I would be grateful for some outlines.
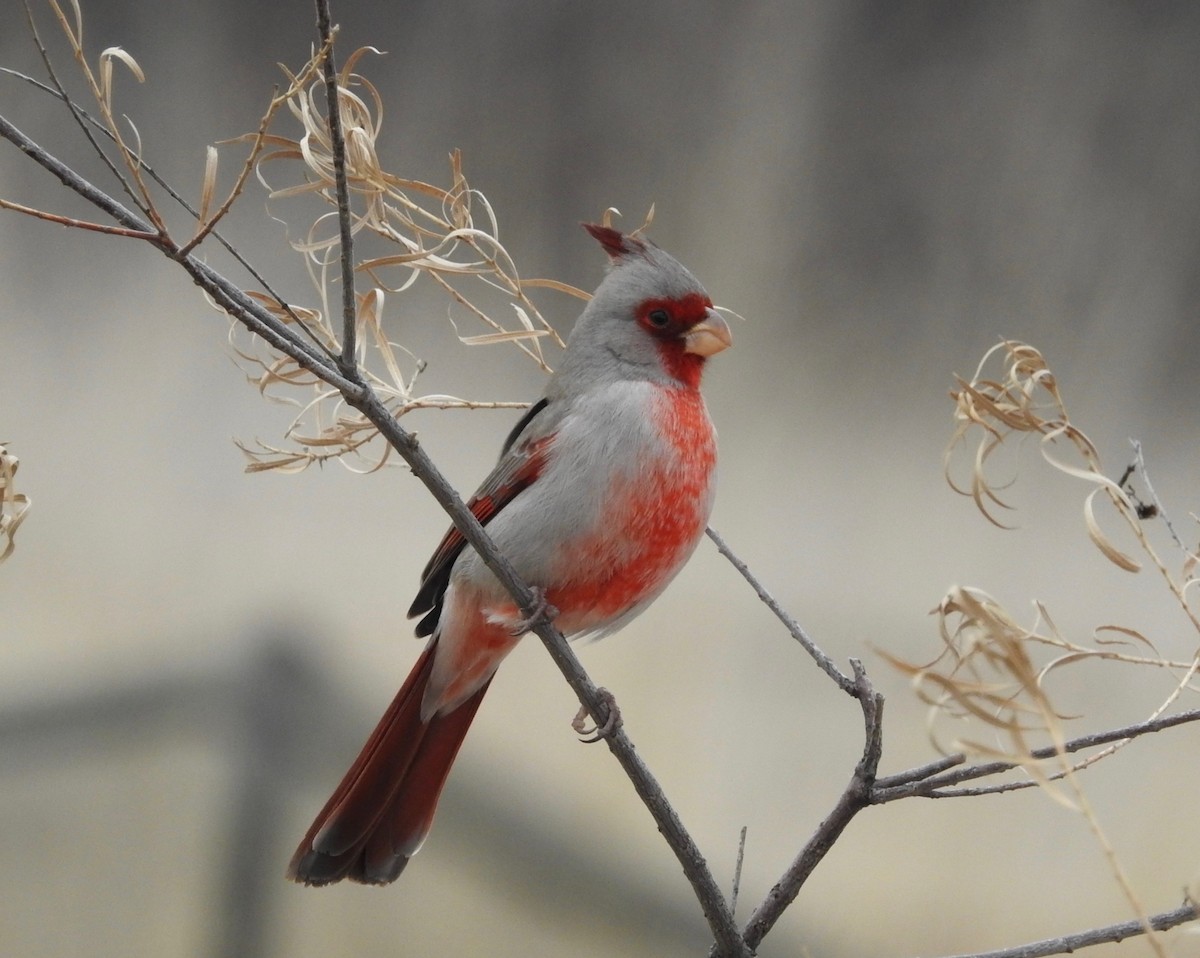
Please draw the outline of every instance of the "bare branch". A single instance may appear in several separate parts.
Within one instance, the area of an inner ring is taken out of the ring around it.
[[[862,756],[838,802],[752,916],[743,933],[743,938],[751,950],[755,949],[794,900],[808,877],[822,860],[857,813],[872,803],[872,790],[882,751],[883,698],[872,686],[860,661],[851,658],[851,665],[855,675],[854,690],[862,710],[865,729],[865,742]]]
[[[47,0],[72,51],[78,68],[92,95],[103,119],[104,124],[119,152],[129,178],[125,178],[115,167],[86,130],[83,122],[77,114],[73,116],[86,137],[138,208],[159,232],[166,233],[166,227],[154,205],[142,176],[141,147],[136,128],[133,133],[138,149],[131,148],[120,134],[118,125],[112,111],[111,65],[114,53],[134,71],[140,82],[143,78],[140,69],[130,57],[118,48],[110,48],[100,54],[101,79],[98,81],[88,64],[82,44],[82,23],[79,7],[75,5],[76,21],[72,26],[57,0]],[[58,85],[47,56],[47,70]],[[73,107],[65,95],[65,90],[59,86],[67,103]]]
[[[28,26],[33,40],[57,95],[69,109],[73,118],[91,147],[113,176],[121,185],[123,191],[147,219],[152,219],[149,210],[116,165],[95,139],[88,125],[84,120],[84,111],[70,99],[58,77],[48,51],[41,39],[29,0],[24,0],[24,7]],[[99,121],[92,120],[112,141],[117,142],[115,135]]]
[[[287,100],[276,94],[260,121],[259,127],[253,139],[250,151],[228,195],[219,208],[210,216],[197,216],[198,221],[196,234],[180,250],[181,255],[187,255],[208,236],[214,232],[216,226],[227,214],[241,194],[266,143],[266,132],[278,109]]]
[[[0,114],[0,136],[14,144],[19,149],[58,178],[63,184],[93,205],[109,214],[121,225],[128,229],[142,233],[154,233],[153,228],[122,204],[99,189],[37,145]]]
[[[323,66],[327,100],[327,118],[335,182],[336,201],[339,230],[343,319],[342,349],[339,364],[344,374],[349,374],[357,368],[356,343],[357,307],[355,293],[353,238],[349,193],[346,171],[346,153],[340,106],[340,86],[336,68],[332,26],[328,0],[316,0],[319,36],[325,51]]]
[[[155,235],[151,243],[169,257],[179,262],[198,284],[224,309],[271,345],[304,365],[327,382],[344,392],[359,392],[361,387],[342,376],[324,355],[307,342],[296,337],[291,330],[250,298],[237,286],[191,255],[181,256],[169,237],[155,233],[148,224],[118,201],[93,185],[30,139],[4,117],[0,115],[0,138],[7,139],[37,163],[57,177],[66,187],[109,215],[122,226],[137,233]]]
[[[1018,767],[1018,763],[1000,761],[977,764],[949,771],[965,761],[965,754],[957,753],[922,766],[878,779],[872,792],[872,804],[881,804],[913,796],[936,798],[998,793],[1035,786],[1041,783],[1031,779],[972,789],[948,789],[959,783],[1002,773]],[[1200,708],[1116,729],[1086,735],[1064,742],[1062,752],[1072,753],[1093,747],[1119,741],[1124,741],[1200,720]],[[1058,754],[1056,747],[1052,745],[1034,750],[1029,754],[1036,759],[1049,759]]]
[[[205,235],[210,235],[230,254],[297,325],[303,330],[314,346],[332,359],[332,355],[318,339],[301,316],[297,315],[263,275],[217,229],[207,229]],[[77,117],[111,140],[112,134],[103,124],[68,98],[64,93],[18,71],[0,67],[0,72],[32,85],[40,91],[65,102]],[[143,161],[142,169],[168,196],[195,219],[200,220],[200,213],[152,167]],[[44,216],[43,211],[28,210],[30,215]],[[188,251],[194,243],[189,243],[183,250]],[[18,209],[19,204],[10,204],[10,208]],[[220,212],[213,217],[214,221],[219,218]],[[130,233],[135,236],[140,237],[140,233]],[[26,207],[18,210],[25,213]]]
[[[731,914],[736,914],[736,908],[739,895],[748,827],[744,825],[740,831],[738,847],[729,906]]]
[[[154,241],[160,238],[157,233],[100,224],[40,210],[0,198],[0,208],[26,215],[62,226],[129,238]]]
[[[1103,927],[999,950],[957,955],[952,958],[1040,958],[1051,955],[1072,953],[1079,949],[1096,945],[1116,942],[1147,933],[1147,929],[1139,919],[1134,919]],[[1148,917],[1147,922],[1152,931],[1165,931],[1200,917],[1196,904],[1187,902],[1177,909]]]
[[[473,548],[519,606],[580,701],[598,726],[603,727],[608,717],[606,700],[588,675],[564,637],[545,617],[544,605],[494,545],[479,522],[429,458],[415,438],[395,420],[373,392],[367,389],[362,395],[346,399],[363,413],[408,463],[412,472],[429,490]],[[748,957],[753,953],[737,930],[731,912],[702,855],[663,792],[661,787],[639,756],[623,727],[603,739],[626,773],[679,862],[698,899],[716,941],[715,955]]]
[[[770,594],[742,560],[736,556],[722,538],[711,526],[705,532],[716,545],[719,551],[749,583],[758,596],[777,617],[796,641],[805,649],[818,665],[843,691],[855,697],[859,696],[859,686],[857,682],[844,674],[807,634],[803,629]]]

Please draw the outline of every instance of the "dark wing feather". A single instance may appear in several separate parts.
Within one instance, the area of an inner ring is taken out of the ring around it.
[[[544,397],[529,408],[525,414],[521,417],[507,436],[500,451],[500,458],[503,459],[519,437],[533,421],[538,414],[548,405],[549,399]]]
[[[543,398],[524,415],[505,440],[499,462],[466,505],[484,527],[509,502],[537,478],[544,464],[550,436],[543,436],[531,441],[521,441],[521,437],[539,413],[546,408],[548,400]],[[419,637],[431,635],[436,627],[453,563],[465,546],[467,541],[453,525],[446,534],[424,569],[420,586],[408,613],[409,618],[423,616],[414,630]]]

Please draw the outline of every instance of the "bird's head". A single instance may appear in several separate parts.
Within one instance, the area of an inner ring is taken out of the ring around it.
[[[672,257],[647,240],[604,226],[584,223],[584,228],[598,241],[610,257],[609,271],[573,329],[559,374],[575,369],[582,375],[629,379],[643,379],[696,389],[706,358],[731,346],[732,336],[726,320],[713,308],[712,301],[697,279]]]

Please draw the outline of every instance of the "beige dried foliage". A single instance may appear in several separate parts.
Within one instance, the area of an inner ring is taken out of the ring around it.
[[[0,443],[0,562],[4,561],[13,553],[15,546],[15,534],[25,517],[31,505],[30,499],[26,494],[16,491],[15,478],[19,465],[19,459],[10,453],[4,443]]]
[[[444,187],[396,175],[385,168],[377,146],[383,122],[384,102],[375,86],[357,71],[358,63],[375,49],[363,47],[350,56],[338,76],[338,101],[345,145],[345,172],[351,199],[351,229],[356,241],[355,272],[369,281],[367,292],[356,292],[355,358],[362,376],[397,417],[419,408],[523,408],[528,404],[419,392],[416,382],[425,364],[389,334],[384,312],[390,295],[406,293],[422,278],[445,298],[448,319],[464,347],[513,344],[548,372],[544,341],[562,347],[564,343],[530,296],[534,290],[588,299],[588,294],[559,280],[523,278],[500,239],[496,217],[484,194],[468,185],[459,152],[450,154],[448,184]],[[284,70],[287,82],[272,98],[255,132],[220,143],[250,146],[225,199],[218,198],[219,149],[206,148],[195,227],[186,241],[174,240],[147,181],[138,129],[115,112],[116,66],[122,66],[140,83],[147,79],[134,56],[118,46],[105,48],[91,67],[85,50],[82,11],[77,0],[47,0],[117,152],[116,162],[104,160],[151,223],[149,232],[90,223],[0,200],[4,207],[66,225],[159,242],[186,256],[204,241],[242,193],[249,176],[256,171],[276,207],[287,203],[291,213],[306,199],[316,199],[316,210],[300,210],[307,224],[293,247],[302,255],[317,297],[311,305],[284,303],[273,295],[247,291],[265,308],[332,359],[342,353],[341,297],[330,293],[341,277],[341,253],[332,140],[325,112],[327,101],[323,67],[333,39],[296,72]],[[269,398],[296,405],[298,413],[285,433],[285,444],[239,443],[249,460],[248,470],[294,470],[336,459],[354,470],[374,470],[390,460],[386,443],[373,443],[378,431],[336,391],[234,323],[229,334],[236,353],[250,367],[252,380]],[[284,108],[299,127],[294,136],[273,130]],[[459,331],[455,313],[482,327],[482,332]],[[266,171],[284,171],[288,182],[272,188]]]
[[[356,257],[353,271],[371,281],[366,293],[356,292],[355,358],[362,376],[398,418],[417,408],[524,408],[527,403],[420,393],[416,383],[425,364],[386,332],[384,309],[389,293],[406,293],[422,278],[445,298],[448,320],[465,347],[513,344],[549,373],[543,342],[564,343],[530,296],[535,289],[588,300],[588,294],[559,280],[523,278],[499,237],[498,221],[486,197],[467,183],[458,151],[450,154],[448,185],[441,187],[388,172],[377,150],[385,109],[378,89],[355,69],[364,56],[379,52],[367,46],[350,55],[337,81]],[[127,117],[119,125],[114,103],[116,64],[120,64],[140,83],[146,78],[135,58],[119,46],[105,48],[92,69],[84,49],[82,12],[77,0],[65,0],[73,16],[67,15],[60,0],[48,0],[117,152],[117,162],[105,161],[152,226],[147,232],[77,220],[0,199],[0,206],[69,226],[153,241],[185,257],[203,242],[230,209],[255,171],[277,207],[288,202],[290,211],[306,199],[317,200],[317,211],[300,212],[307,225],[292,246],[302,255],[317,296],[314,304],[286,304],[271,293],[246,292],[331,359],[341,355],[341,296],[331,297],[331,289],[341,278],[341,252],[332,139],[325,115],[327,100],[323,69],[333,38],[296,73],[286,70],[286,87],[273,96],[255,132],[222,142],[250,147],[223,202],[217,196],[220,150],[206,148],[194,230],[184,242],[172,237],[147,180],[139,134]],[[335,459],[354,470],[375,470],[390,460],[376,429],[332,388],[233,323],[229,332],[236,354],[250,367],[251,379],[268,398],[295,405],[299,412],[285,432],[285,445],[239,442],[252,470],[294,471]],[[271,131],[284,107],[300,127],[294,136]],[[482,326],[483,332],[459,332],[455,312]],[[285,170],[287,183],[273,188],[266,171]],[[652,210],[636,233],[646,230],[654,216]]]
[[[1064,669],[1088,662],[1168,670],[1174,678],[1170,692],[1150,709],[1150,720],[1161,715],[1186,691],[1195,692],[1199,658],[1167,659],[1138,628],[1110,623],[1094,629],[1091,643],[1083,644],[1065,638],[1040,602],[1033,626],[1023,627],[993,598],[977,588],[954,587],[936,609],[943,649],[934,660],[919,665],[885,654],[886,659],[911,677],[918,697],[930,706],[930,735],[938,749],[1013,763],[1021,768],[1056,801],[1083,814],[1127,900],[1150,932],[1144,910],[1097,818],[1077,774],[1083,768],[1115,753],[1130,740],[1119,741],[1076,761],[1065,752],[1063,725],[1070,718],[1048,692],[1047,680]],[[1137,476],[1154,497],[1140,456],[1119,484],[1103,474],[1097,447],[1070,419],[1055,376],[1038,349],[1020,342],[1004,341],[986,353],[970,381],[959,378],[951,396],[955,402],[955,429],[943,460],[947,482],[958,492],[971,498],[987,521],[1006,529],[996,511],[1012,509],[1000,493],[1013,481],[994,478],[993,456],[1008,438],[1037,435],[1043,458],[1059,472],[1092,486],[1084,501],[1084,525],[1091,541],[1109,561],[1124,571],[1139,572],[1145,563],[1157,570],[1198,636],[1200,619],[1191,603],[1199,558],[1174,538],[1182,557],[1177,574],[1171,571],[1152,542],[1146,523],[1160,519],[1170,528],[1160,503],[1140,511],[1125,480]],[[1097,503],[1106,500],[1135,546],[1122,549],[1101,525]],[[952,476],[952,464],[961,455],[969,459],[969,481],[961,484]],[[1032,752],[1052,744],[1056,755],[1039,761]],[[1163,943],[1151,931],[1148,940],[1156,954],[1165,955]],[[950,723],[959,731],[947,744],[943,730]],[[1002,364],[999,375],[984,375],[998,360]]]
[[[118,157],[111,159],[102,139],[93,138],[81,112],[77,115],[91,145],[144,217],[149,220],[150,229],[140,230],[86,221],[0,199],[0,207],[70,227],[154,242],[180,258],[187,255],[210,234],[241,194],[265,145],[264,132],[293,91],[274,97],[257,133],[246,138],[252,145],[226,198],[213,213],[219,155],[215,147],[207,147],[198,214],[193,235],[183,243],[172,236],[159,204],[160,199],[148,182],[153,178],[167,193],[172,192],[143,163],[143,145],[137,127],[126,115],[118,122],[115,104],[117,64],[121,65],[138,83],[146,83],[146,75],[134,56],[119,46],[106,47],[97,57],[94,70],[85,50],[82,8],[77,0],[68,0],[72,16],[68,16],[59,0],[48,0],[48,4],[71,50],[78,70],[100,114],[95,122],[105,130]],[[38,48],[46,55],[31,14],[30,22]],[[294,81],[302,86],[312,78],[304,70]],[[319,67],[319,56],[308,68]]]
[[[1019,764],[1057,800],[1073,808],[1072,804],[1052,782],[1055,769],[1047,770],[1047,761],[1035,758],[1032,752],[1050,742],[1058,745],[1064,740],[1060,723],[1069,716],[1059,713],[1044,690],[1042,680],[1046,672],[1036,664],[1030,643],[1052,642],[1054,638],[1020,626],[993,598],[980,590],[955,586],[935,609],[943,650],[933,661],[918,666],[888,656],[889,661],[911,677],[918,697],[930,706],[930,736],[936,747],[945,753],[957,752]],[[987,743],[968,732],[944,744],[938,731],[946,719],[961,724],[971,719],[973,727],[993,731],[995,743]]]
[[[986,352],[970,382],[959,377],[950,398],[954,399],[956,426],[944,458],[945,475],[952,489],[973,499],[982,514],[992,523],[1006,529],[993,513],[994,508],[1012,508],[1000,497],[1000,490],[1010,483],[997,481],[989,472],[990,458],[1009,437],[1024,435],[1038,435],[1043,458],[1058,471],[1093,486],[1084,501],[1084,521],[1090,539],[1108,560],[1125,571],[1139,572],[1143,563],[1117,545],[1113,537],[1103,530],[1097,514],[1097,500],[1102,494],[1135,542],[1139,552],[1158,571],[1199,636],[1200,619],[1188,596],[1197,581],[1198,554],[1179,545],[1182,556],[1179,573],[1172,573],[1149,538],[1146,523],[1164,515],[1157,503],[1152,516],[1142,519],[1128,491],[1102,472],[1099,453],[1090,439],[1070,419],[1056,379],[1041,353],[1029,344],[1005,340]],[[952,460],[964,452],[971,460],[969,485],[965,488],[951,476]],[[1003,376],[993,379],[985,378],[984,369],[1002,354]],[[1074,455],[1074,463],[1059,457],[1058,449]]]
[[[1121,488],[1102,473],[1097,450],[1088,437],[1070,421],[1057,381],[1040,352],[1030,345],[1005,340],[986,352],[970,382],[957,377],[957,389],[950,393],[955,402],[956,427],[944,457],[945,474],[952,489],[973,499],[982,514],[995,525],[1007,528],[994,514],[994,508],[1011,509],[999,494],[1008,483],[998,483],[989,473],[990,457],[1013,435],[1039,435],[1043,457],[1056,469],[1096,486],[1085,501],[1085,519],[1090,537],[1111,562],[1128,571],[1137,572],[1141,565],[1121,550],[1101,529],[1095,515],[1095,497],[1104,492],[1118,513],[1140,532],[1133,503]],[[962,488],[951,475],[952,460],[960,450],[971,450],[971,472],[969,488]],[[984,370],[1001,351],[1005,354],[1002,379],[984,379]],[[1078,466],[1058,459],[1050,450],[1065,447],[1077,454]]]
[[[370,280],[368,292],[357,294],[357,360],[365,378],[397,417],[419,408],[521,408],[528,404],[420,393],[417,386],[424,363],[388,334],[385,310],[390,294],[404,294],[422,279],[446,298],[448,318],[460,342],[468,347],[514,344],[548,373],[543,341],[564,345],[531,297],[531,290],[546,290],[587,299],[587,293],[552,279],[523,279],[501,241],[495,213],[482,193],[468,185],[458,151],[449,156],[449,183],[445,188],[397,175],[385,169],[377,147],[385,109],[378,89],[355,69],[365,55],[379,52],[365,47],[352,54],[339,72],[338,93],[346,150],[346,176],[351,198],[351,226],[358,250],[371,250],[356,261],[354,271]],[[288,73],[287,109],[299,128],[297,136],[264,133],[265,151],[258,164],[258,174],[276,206],[315,197],[320,204],[294,248],[302,254],[318,298],[316,306],[285,306],[262,293],[251,294],[283,322],[302,326],[308,336],[332,356],[341,352],[340,296],[330,295],[340,277],[340,247],[332,141],[324,109],[326,94],[318,55],[298,74]],[[299,413],[286,434],[290,447],[241,444],[253,472],[271,469],[293,471],[335,459],[354,469],[376,469],[388,461],[388,449],[367,454],[377,430],[331,388],[257,342],[237,351],[252,366],[252,379],[266,395],[298,405]],[[484,327],[481,333],[460,332],[455,312]],[[288,182],[273,186],[267,176],[282,170]]]
[[[134,57],[119,46],[108,47],[99,55],[95,72],[89,64],[84,46],[82,11],[77,0],[70,0],[73,17],[68,17],[57,0],[49,0],[49,5],[72,51],[80,73],[99,111],[102,123],[111,135],[128,178],[130,191],[139,199],[141,207],[150,217],[155,228],[165,232],[163,221],[158,215],[152,194],[143,175],[141,141],[136,127],[126,117],[124,125],[128,127],[133,139],[128,139],[114,112],[113,99],[115,81],[114,64],[120,62],[139,83],[145,82],[145,74]]]
[[[1092,659],[1178,669],[1186,673],[1175,692],[1187,685],[1195,663],[1168,662],[1155,655],[1139,655],[1135,651],[1154,648],[1134,630],[1106,625],[1096,632],[1112,633],[1119,638],[1096,637],[1097,647],[1082,647],[1064,639],[1041,604],[1037,605],[1038,616],[1032,628],[1021,627],[994,598],[977,589],[954,587],[935,610],[944,649],[933,661],[918,666],[884,654],[891,663],[910,676],[919,698],[930,706],[930,736],[944,752],[956,751],[979,759],[1005,761],[1021,767],[1046,795],[1083,818],[1101,850],[1120,891],[1145,928],[1149,944],[1157,956],[1166,958],[1166,948],[1149,924],[1148,914],[1103,828],[1077,773],[1084,767],[1115,752],[1124,741],[1076,762],[1065,749],[1064,721],[1077,717],[1063,713],[1046,690],[1046,680],[1057,668]],[[937,730],[948,721],[990,733],[990,742],[965,731],[944,747]],[[1054,746],[1053,756],[1038,759],[1032,752],[1046,745]],[[1041,663],[1047,649],[1054,657]]]
[[[1059,670],[1085,662],[1105,662],[1170,670],[1180,676],[1179,684],[1189,688],[1194,662],[1167,659],[1136,629],[1106,624],[1095,629],[1091,645],[1071,641],[1057,628],[1044,604],[1035,603],[1036,619],[1030,627],[1023,626],[990,595],[976,588],[954,586],[934,611],[943,648],[931,662],[915,664],[882,652],[890,663],[911,677],[918,698],[930,706],[929,721],[931,741],[944,754],[956,752],[1020,765],[1057,800],[1072,805],[1052,783],[1064,774],[1066,755],[1040,760],[1032,753],[1048,745],[1060,747],[1064,739],[1063,722],[1080,716],[1068,714],[1053,702],[1046,683]],[[1074,771],[1112,752],[1107,750],[1069,766]],[[944,730],[949,725],[955,733],[947,739]]]
[[[921,698],[931,706],[931,728],[936,729],[943,718],[959,722],[968,717],[992,729],[1001,745],[985,745],[969,735],[956,737],[950,749],[1001,758],[1021,765],[1042,782],[1045,763],[1034,763],[1029,752],[1047,742],[1030,743],[1031,733],[1057,744],[1063,715],[1045,692],[1045,679],[1064,668],[1097,661],[1170,670],[1176,679],[1164,700],[1154,704],[1150,719],[1162,714],[1186,690],[1196,691],[1197,657],[1183,660],[1163,657],[1140,629],[1111,623],[1095,627],[1091,644],[1075,643],[1062,635],[1040,602],[1034,627],[1023,628],[982,590],[956,587],[936,609],[944,649],[932,663],[916,664],[888,658],[912,678]],[[992,456],[1005,440],[1022,435],[1038,435],[1043,458],[1057,470],[1094,487],[1085,498],[1084,523],[1089,537],[1104,556],[1121,570],[1137,572],[1143,564],[1117,545],[1097,519],[1096,500],[1103,494],[1147,561],[1156,568],[1199,635],[1200,622],[1189,600],[1196,580],[1197,555],[1184,549],[1180,572],[1172,574],[1150,540],[1145,523],[1128,491],[1102,473],[1098,449],[1070,419],[1054,374],[1039,351],[1024,343],[1005,341],[988,350],[971,380],[958,379],[954,392],[956,426],[943,461],[948,482],[957,492],[971,497],[987,520],[1004,529],[993,510],[1010,508],[999,493],[1005,485],[989,474]],[[971,462],[969,484],[961,485],[951,475],[952,460],[965,452]],[[1114,753],[1120,743],[1070,766],[1075,770]],[[1001,374],[989,379],[984,371],[1000,359]],[[1067,461],[1058,450],[1070,452],[1074,461]],[[942,748],[941,735],[933,732],[935,744]]]

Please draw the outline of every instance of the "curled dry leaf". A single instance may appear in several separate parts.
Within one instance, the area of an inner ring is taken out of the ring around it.
[[[1200,635],[1200,615],[1191,602],[1198,561],[1196,553],[1184,549],[1181,573],[1172,574],[1148,537],[1146,523],[1163,512],[1161,506],[1139,515],[1137,504],[1124,487],[1133,472],[1145,469],[1137,442],[1138,458],[1118,484],[1103,474],[1096,446],[1070,419],[1056,379],[1038,350],[1020,342],[1003,341],[986,353],[970,382],[958,379],[958,388],[950,394],[955,401],[956,427],[944,457],[945,478],[958,493],[971,496],[988,520],[1001,525],[990,511],[993,506],[1008,508],[997,493],[1002,486],[988,474],[989,457],[1012,434],[1039,435],[1043,458],[1059,472],[1094,486],[1084,500],[1084,519],[1089,538],[1109,561],[1124,571],[1138,572],[1144,564],[1121,548],[1102,526],[1096,501],[1104,497],[1135,540],[1146,561],[1156,569],[1194,629]],[[1169,662],[1154,654],[1144,660],[1149,663],[1184,669],[1173,692],[1156,709],[1165,710],[1200,671],[1200,652],[1189,663]],[[970,488],[959,486],[951,476],[951,461],[957,450],[973,444]],[[1005,357],[1003,375],[998,379],[984,379],[984,371],[1000,353]],[[1071,450],[1075,462],[1067,461],[1054,451]],[[1066,662],[1082,658],[1078,650],[1070,648]],[[1121,627],[1126,636],[1142,638],[1138,632]]]
[[[209,146],[206,150],[206,158],[205,171],[202,183],[201,199],[197,218],[202,223],[208,220],[215,191],[219,161],[219,153],[215,146]]]
[[[543,343],[564,344],[529,295],[537,289],[588,299],[587,294],[558,280],[524,280],[500,238],[496,217],[484,194],[469,186],[458,151],[451,153],[447,188],[390,173],[379,154],[385,104],[377,88],[355,70],[365,56],[379,51],[364,47],[351,55],[339,73],[338,99],[346,149],[345,171],[351,199],[351,229],[356,238],[356,271],[372,281],[369,291],[358,296],[357,360],[363,376],[398,417],[418,408],[520,408],[526,404],[422,395],[416,386],[425,364],[389,333],[384,308],[388,295],[406,292],[423,278],[446,297],[452,325],[456,309],[484,327],[480,333],[460,335],[459,340],[470,347],[513,343],[548,372]],[[319,300],[318,306],[286,306],[259,292],[250,294],[283,322],[300,324],[314,344],[331,356],[340,353],[341,321],[329,287],[339,275],[340,248],[332,140],[323,110],[327,98],[316,59],[297,74],[287,73],[289,88],[281,99],[299,129],[295,137],[262,130],[252,138],[263,148],[256,172],[275,204],[316,199],[321,204],[293,248],[302,255]],[[362,458],[376,431],[362,416],[296,364],[256,342],[234,344],[238,354],[251,368],[252,379],[265,394],[296,404],[302,410],[287,432],[290,449],[262,443],[241,446],[255,471],[273,468],[291,471],[345,456],[354,460],[353,468],[376,469],[388,460],[387,451]],[[286,182],[269,182],[271,171],[285,172]],[[296,387],[310,392],[304,400],[295,397]]]
[[[110,47],[101,52],[99,60],[100,68],[100,89],[103,100],[110,111],[112,107],[113,79],[113,62],[118,61],[125,65],[140,84],[145,82],[145,75],[137,61],[126,51],[119,47]]]
[[[1104,532],[1096,513],[1095,497],[1102,492],[1144,547],[1146,543],[1135,506],[1120,486],[1103,474],[1097,449],[1088,437],[1070,421],[1056,378],[1040,352],[1031,345],[1005,340],[988,350],[969,382],[959,377],[950,397],[955,401],[955,429],[944,455],[944,475],[954,491],[972,498],[980,512],[993,524],[1007,529],[994,513],[994,508],[1012,509],[999,495],[1012,481],[997,482],[991,474],[989,458],[1013,435],[1038,435],[1044,460],[1061,472],[1099,487],[1084,500],[1084,518],[1089,537],[1107,559],[1126,571],[1140,571],[1140,563],[1116,545],[1112,538]],[[952,477],[952,462],[960,449],[971,450],[970,484],[965,488]],[[984,372],[1001,353],[1005,359],[1002,378],[985,379]],[[1081,464],[1074,465],[1055,455],[1052,450],[1066,447],[1074,452]]]
[[[12,553],[15,547],[15,533],[23,521],[31,504],[27,495],[16,491],[14,483],[20,461],[6,449],[6,444],[0,442],[0,562],[6,560]]]
[[[1032,627],[1021,626],[993,597],[979,589],[955,586],[935,609],[943,649],[932,661],[916,664],[882,652],[889,662],[911,678],[917,696],[930,707],[929,725],[932,744],[944,753],[961,751],[978,758],[1003,760],[1021,766],[1060,803],[1074,805],[1054,783],[1062,774],[1112,753],[1113,749],[1072,766],[1064,753],[1051,760],[1035,759],[1032,751],[1047,745],[1062,747],[1062,722],[1076,718],[1053,702],[1046,688],[1047,678],[1065,668],[1085,662],[1098,661],[1159,668],[1176,672],[1178,688],[1187,687],[1194,674],[1194,662],[1169,660],[1159,655],[1150,640],[1135,629],[1110,624],[1096,628],[1094,646],[1072,642],[1062,634],[1041,602],[1036,604],[1037,616]],[[949,741],[944,741],[943,728],[951,722],[957,731]],[[985,744],[983,732],[989,733],[994,742]]]

